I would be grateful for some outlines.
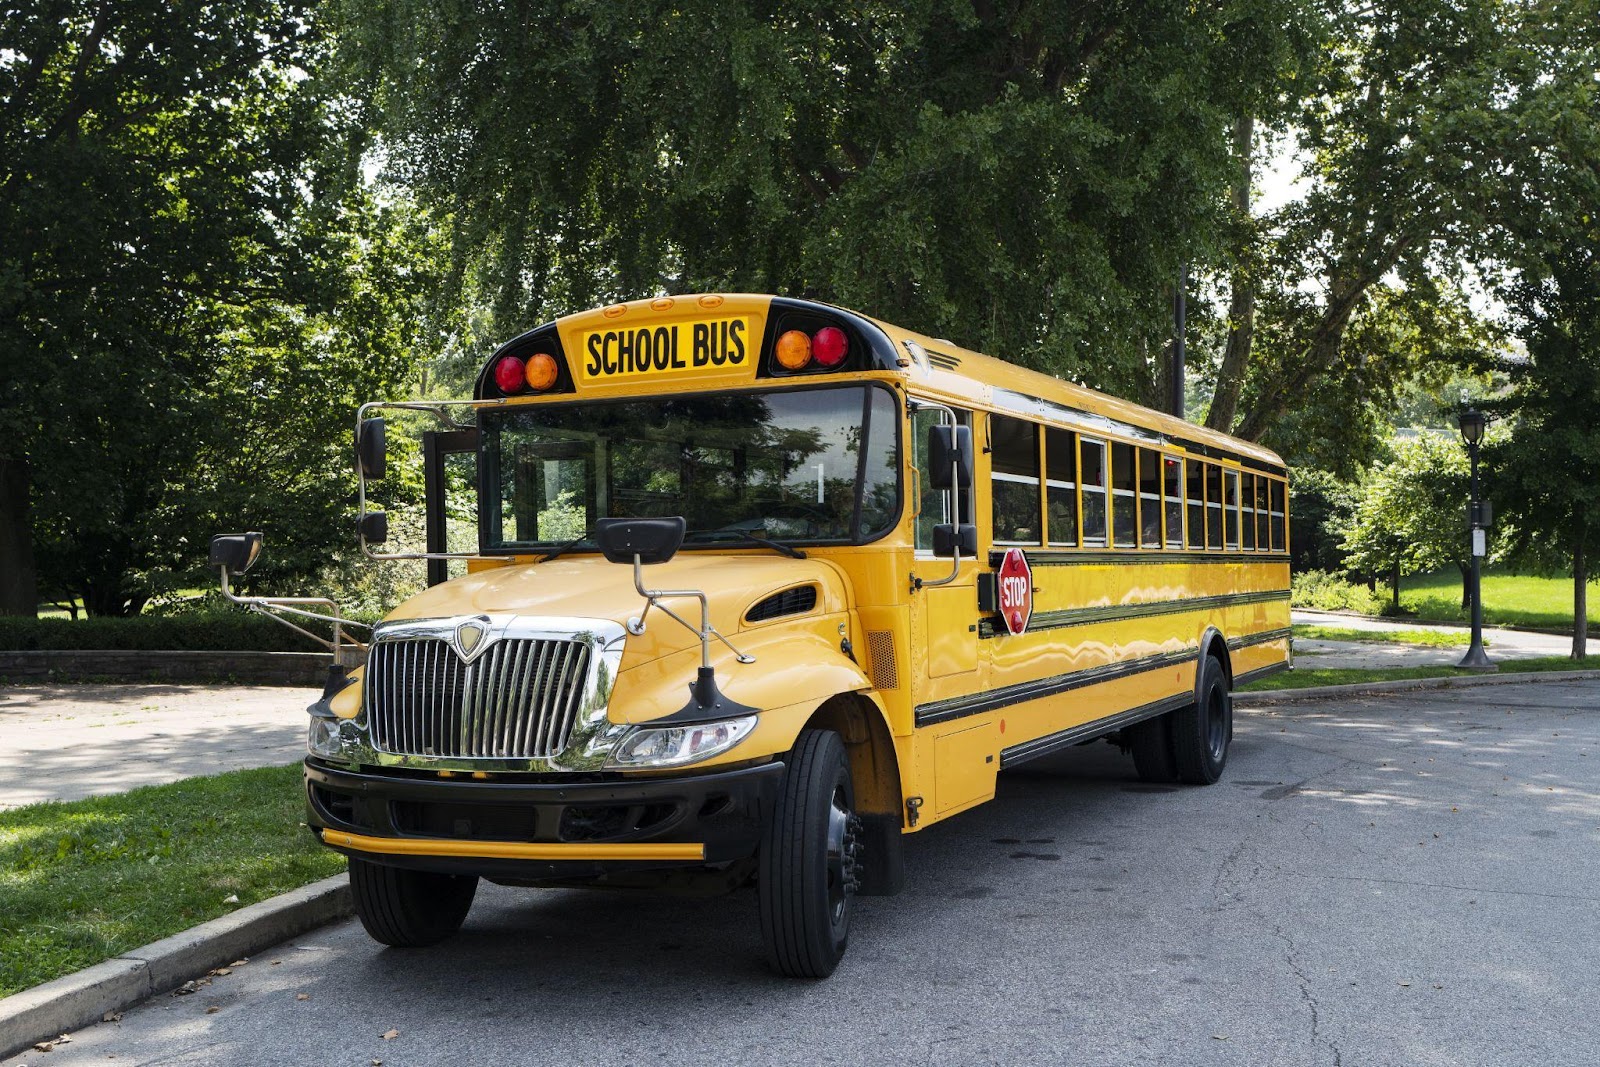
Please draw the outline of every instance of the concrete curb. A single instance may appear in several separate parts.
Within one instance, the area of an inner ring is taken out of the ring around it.
[[[353,913],[347,879],[342,874],[271,898],[107,961],[0,1000],[0,1059],[100,1020],[106,1013],[119,1011],[205,975],[209,971]]]
[[[1247,707],[1314,700],[1427,689],[1456,688],[1532,683],[1542,681],[1553,682],[1600,679],[1600,670],[1491,673],[1490,674],[1407,679],[1234,694],[1234,705]]]

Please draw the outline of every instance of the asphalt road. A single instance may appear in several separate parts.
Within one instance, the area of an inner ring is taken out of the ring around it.
[[[1600,682],[1506,686],[1359,698],[1242,710],[1225,782],[1205,789],[1140,786],[1116,751],[1101,743],[1003,775],[997,801],[918,835],[909,843],[910,887],[900,897],[863,900],[849,955],[831,981],[781,981],[763,967],[753,895],[704,900],[485,887],[462,935],[436,950],[380,950],[350,921],[262,954],[190,996],[158,998],[47,1053],[28,1052],[7,1064],[763,1064],[1584,1065],[1600,1064]]]

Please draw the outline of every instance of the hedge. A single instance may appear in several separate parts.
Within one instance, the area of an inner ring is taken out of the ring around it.
[[[209,611],[160,616],[147,615],[128,618],[91,618],[81,619],[0,617],[0,651],[93,650],[185,650],[301,652],[323,651],[315,642],[266,617],[239,611]],[[319,624],[310,622],[313,633]]]

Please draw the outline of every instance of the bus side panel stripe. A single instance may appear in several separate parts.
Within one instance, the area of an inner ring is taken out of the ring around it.
[[[1291,594],[1286,589],[1107,606],[1034,612],[1025,633],[1136,618],[1218,609],[1227,607],[1288,600]],[[1000,637],[1000,629],[991,618],[980,621],[979,638]]]
[[[1198,655],[1194,648],[1178,652],[1166,653],[1108,664],[1012,685],[979,693],[918,706],[915,711],[915,726],[927,726],[1064,693],[1087,686],[1115,680],[1196,660]]]
[[[1183,706],[1191,701],[1190,694],[1184,693],[1165,698],[1104,718],[1081,724],[1004,749],[1001,753],[1000,766],[1002,770],[1083,742],[1097,738]]]

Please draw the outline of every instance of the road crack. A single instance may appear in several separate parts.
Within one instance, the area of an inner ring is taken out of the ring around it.
[[[1322,1034],[1322,1024],[1321,1009],[1312,988],[1310,977],[1296,958],[1296,947],[1292,938],[1284,932],[1281,925],[1273,924],[1273,932],[1285,945],[1285,961],[1296,979],[1300,996],[1309,1013],[1312,1045],[1325,1047],[1331,1054],[1333,1067],[1342,1067],[1342,1052],[1337,1043]]]

